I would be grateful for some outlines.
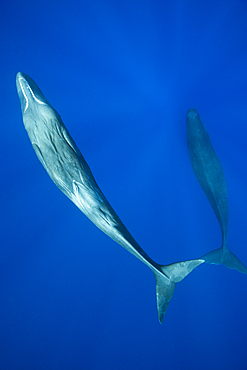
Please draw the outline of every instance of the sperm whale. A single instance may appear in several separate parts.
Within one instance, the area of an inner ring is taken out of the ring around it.
[[[144,263],[153,271],[156,281],[156,294],[158,315],[160,323],[162,323],[166,311],[173,294],[175,287],[175,283],[180,281],[186,276],[196,267],[205,261],[202,259],[198,259],[179,262],[168,265],[161,265],[155,262],[148,256],[131,235],[111,206],[100,189],[87,163],[65,126],[60,116],[47,100],[34,80],[26,74],[19,72],[16,77],[16,84],[22,110],[23,122],[33,147],[40,161],[57,187],[100,229],[111,238]]]
[[[210,203],[217,218],[220,226],[222,238],[222,243],[221,247],[210,252],[201,257],[206,263],[213,264],[223,264],[229,268],[238,270],[239,272],[247,274],[247,268],[227,247],[228,226],[229,216],[228,195],[226,181],[222,165],[213,147],[208,133],[202,122],[199,114],[195,108],[190,108],[187,113],[186,121],[187,137],[187,144],[193,171],[207,198]]]

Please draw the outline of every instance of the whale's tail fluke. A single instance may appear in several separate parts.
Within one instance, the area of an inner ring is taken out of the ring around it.
[[[231,269],[235,269],[242,273],[243,273],[247,274],[247,267],[229,250],[226,246],[223,251],[223,247],[214,250],[208,253],[201,257],[201,258],[205,260],[206,263],[219,265],[222,264]]]
[[[231,269],[235,269],[242,273],[243,273],[247,274],[247,267],[228,249],[226,249],[223,260],[223,264],[227,267]]]
[[[175,287],[175,283],[179,282],[190,273],[193,269],[205,261],[202,259],[195,259],[197,260],[192,260],[179,262],[168,265],[160,265],[160,269],[164,274],[159,273],[155,273],[156,283],[156,294],[158,315],[160,323],[162,324],[164,316],[168,306],[173,294]]]

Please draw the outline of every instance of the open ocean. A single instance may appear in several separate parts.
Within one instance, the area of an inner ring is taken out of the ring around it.
[[[0,176],[0,370],[133,370],[165,369],[174,370],[247,370],[247,276],[224,266],[202,264],[177,285],[161,326],[158,320],[156,305],[154,276],[146,266],[96,228],[55,186],[38,160],[24,127],[15,82],[17,72],[24,72],[33,78],[53,107],[57,110],[89,165],[103,193],[140,246],[158,263],[165,264],[199,257],[221,245],[220,227],[213,211],[193,173],[186,143],[186,112],[192,106],[198,110],[224,169],[228,189],[230,217],[228,247],[247,266],[247,0],[178,1],[134,0],[120,1],[106,0],[60,1],[2,0],[0,6],[1,81],[0,86],[1,137],[0,146],[1,169]]]

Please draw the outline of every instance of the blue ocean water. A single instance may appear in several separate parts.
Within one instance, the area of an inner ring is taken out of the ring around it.
[[[25,1],[2,1],[0,6],[1,74],[1,143],[0,147],[1,167],[0,340],[0,366],[1,370],[106,369],[247,369],[247,276],[221,266],[201,265],[177,285],[161,327],[158,321],[155,296],[155,278],[147,267],[97,229],[53,184],[35,155],[22,122],[20,105],[15,86],[16,72],[21,71],[31,76],[60,115],[88,163],[99,185],[113,207],[136,240],[155,261],[164,264],[198,257],[221,245],[220,229],[216,218],[192,171],[186,144],[186,111],[193,106],[198,110],[223,166],[228,188],[230,213],[228,247],[247,265],[247,195],[246,146],[247,126],[247,1],[150,1],[101,1]]]

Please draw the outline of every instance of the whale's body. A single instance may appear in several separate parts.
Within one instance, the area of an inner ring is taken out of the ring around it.
[[[97,184],[87,163],[64,125],[60,116],[47,100],[37,85],[28,75],[19,72],[16,77],[16,81],[17,89],[20,100],[24,124],[36,154],[51,178],[56,185],[95,225],[115,241],[126,249],[150,268],[154,273],[156,280],[156,293],[158,314],[160,323],[162,323],[168,305],[172,297],[176,282],[180,281],[197,266],[205,261],[201,259],[180,262],[165,266],[155,263],[144,251],[138,244],[121,221],[105,197]]]
[[[236,269],[240,272],[247,273],[247,269],[244,265],[227,247],[228,226],[229,216],[228,195],[225,177],[222,165],[213,147],[208,133],[202,122],[198,112],[195,108],[190,108],[187,113],[186,121],[187,135],[187,141],[188,149],[193,170],[196,177],[211,205],[219,222],[222,236],[222,247],[212,251],[201,257],[206,263],[215,264],[223,264],[230,268]]]

